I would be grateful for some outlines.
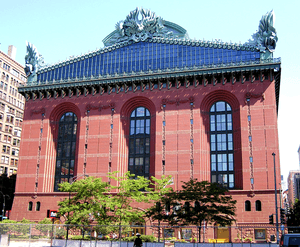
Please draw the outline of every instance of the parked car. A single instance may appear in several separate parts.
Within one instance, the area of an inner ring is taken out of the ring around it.
[[[285,234],[281,236],[280,243],[279,242],[280,247],[300,247],[300,234]]]

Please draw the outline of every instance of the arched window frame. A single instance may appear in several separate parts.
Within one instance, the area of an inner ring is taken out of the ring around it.
[[[255,203],[255,207],[256,211],[262,211],[262,205],[260,200],[256,200]]]
[[[65,112],[61,117],[59,121],[58,133],[57,144],[56,169],[55,174],[54,191],[59,191],[58,185],[64,182],[68,182],[74,177],[75,161],[75,157],[77,141],[77,133],[78,119],[76,114],[72,112]],[[66,132],[66,128],[69,130]]]
[[[40,201],[36,202],[36,211],[40,211],[40,207],[41,203],[39,202]]]
[[[128,167],[128,171],[133,174],[137,176],[143,176],[149,179],[150,169],[150,140],[151,118],[150,111],[145,107],[139,106],[132,111],[130,115],[129,140],[129,150]]]
[[[33,206],[33,202],[31,200],[28,204],[28,211],[32,211]]]
[[[211,170],[211,182],[216,182],[222,184],[229,189],[234,189],[235,185],[234,170],[234,157],[233,134],[232,108],[228,102],[224,101],[216,101],[210,108],[210,148]]]
[[[246,200],[245,203],[245,211],[251,211],[251,202],[248,200]]]

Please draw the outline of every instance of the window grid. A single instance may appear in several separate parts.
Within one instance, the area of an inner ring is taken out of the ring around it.
[[[57,145],[56,169],[55,176],[55,181],[54,190],[58,192],[58,184],[65,182],[69,182],[70,179],[74,177],[75,154],[76,146],[77,124],[77,116],[71,112],[66,112],[61,118],[59,122],[59,129]]]
[[[150,114],[149,110],[143,107],[138,107],[131,113],[130,122],[129,149],[129,159],[128,170],[133,174],[137,176],[144,176],[145,178],[149,178],[150,160]]]
[[[219,101],[212,105],[210,109],[210,143],[211,165],[211,182],[215,182],[223,184],[226,188],[233,189],[234,187],[234,166],[233,147],[232,112],[231,106],[227,103],[223,101]]]

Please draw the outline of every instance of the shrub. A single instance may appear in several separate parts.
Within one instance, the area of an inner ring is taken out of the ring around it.
[[[73,235],[71,239],[74,240],[90,240],[90,236],[84,236],[84,237],[81,235],[74,235],[74,237]]]

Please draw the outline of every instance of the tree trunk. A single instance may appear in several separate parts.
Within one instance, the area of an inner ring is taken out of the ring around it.
[[[201,228],[202,224],[200,223],[198,230],[198,242],[201,243]]]

